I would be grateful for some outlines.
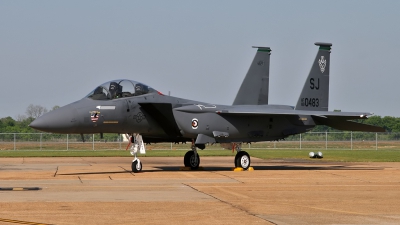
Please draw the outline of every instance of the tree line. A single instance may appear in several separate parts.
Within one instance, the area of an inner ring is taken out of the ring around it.
[[[21,114],[17,115],[15,119],[9,116],[0,119],[0,133],[34,133],[38,132],[38,131],[28,126],[33,120],[48,112],[49,110],[45,107],[39,105],[35,105],[31,104],[27,107],[25,114],[21,115]],[[55,106],[51,109],[54,110],[60,107],[59,106]]]

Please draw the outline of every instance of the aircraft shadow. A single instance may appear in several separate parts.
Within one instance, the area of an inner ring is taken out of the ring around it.
[[[256,170],[382,170],[385,168],[379,167],[367,167],[369,166],[364,167],[360,167],[344,166],[341,165],[339,166],[294,166],[280,165],[276,165],[278,166],[254,166],[253,168]]]
[[[300,170],[382,170],[385,168],[381,167],[367,167],[369,166],[364,167],[340,166],[337,165],[333,166],[297,166],[279,165],[273,166],[253,166],[254,170],[260,170],[264,171],[271,170],[275,171],[280,170],[293,170],[291,171]],[[196,172],[207,171],[211,172],[224,171],[232,171],[232,167],[203,167],[202,169],[198,170],[189,170],[187,171]],[[156,166],[157,170],[143,170],[143,172],[149,172],[172,171],[179,171],[180,167],[165,166],[163,167],[157,167]]]
[[[272,166],[253,166],[254,170],[259,171],[266,171],[271,170],[269,171],[289,170],[293,171],[308,170],[351,170],[357,171],[368,170],[383,170],[383,167],[357,167],[337,165],[333,166],[302,166],[280,165],[276,165]],[[69,173],[65,173],[57,174],[57,176],[83,175],[89,175],[112,174],[124,174],[133,173],[130,171],[112,171],[106,172],[95,172]],[[149,173],[150,172],[161,172],[180,171],[181,167],[171,166],[162,166],[160,167],[155,167],[155,169],[145,169],[141,172]],[[202,169],[196,170],[184,170],[187,172],[200,172],[204,171],[211,172],[228,171],[232,171],[232,167],[203,167]]]

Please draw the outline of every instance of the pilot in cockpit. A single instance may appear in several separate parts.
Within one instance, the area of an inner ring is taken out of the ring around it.
[[[118,98],[122,97],[122,86],[115,82],[111,82],[109,88],[110,93],[111,95],[111,99]]]
[[[155,90],[141,83],[136,82],[127,80],[115,80],[103,84],[99,86],[93,91],[86,96],[87,97],[96,100],[109,100],[129,97],[134,96],[139,96],[147,94],[155,91]]]
[[[145,94],[147,94],[149,91],[148,87],[140,83],[137,83],[135,86],[135,94],[133,95],[138,96]]]

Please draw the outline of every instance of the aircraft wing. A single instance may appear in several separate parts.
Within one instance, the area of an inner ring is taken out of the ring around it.
[[[207,106],[199,105],[188,105],[173,109],[179,111],[193,113],[205,113],[214,112],[223,115],[253,115],[272,115],[276,116],[281,115],[296,115],[313,116],[325,118],[331,117],[332,118],[337,118],[346,117],[347,120],[360,119],[364,119],[374,114],[363,112],[347,112],[325,111],[297,110],[287,106],[277,106],[273,105],[257,106],[247,106],[243,105],[239,106],[221,107],[214,105]]]
[[[325,118],[337,118],[346,117],[347,120],[358,119],[364,119],[368,117],[369,116],[373,115],[372,113],[358,112],[340,112],[318,111],[297,110],[279,109],[270,109],[266,110],[260,109],[259,110],[255,109],[246,110],[242,109],[234,109],[232,110],[226,110],[216,111],[216,113],[223,114],[249,115],[306,115]]]
[[[356,131],[379,132],[387,132],[384,128],[376,126],[350,121],[348,120],[363,119],[367,119],[367,117],[373,115],[372,113],[358,112],[340,112],[318,111],[292,110],[274,110],[262,112],[263,111],[244,111],[230,110],[227,112],[216,112],[221,114],[240,115],[284,115],[311,116],[317,125],[325,125],[336,129],[350,131]]]
[[[365,119],[374,114],[363,112],[347,112],[325,111],[296,110],[289,107],[279,106],[237,106],[221,108],[217,107],[207,107],[196,105],[192,105],[190,106],[185,106],[174,109],[180,111],[194,113],[207,113],[214,112],[222,116],[226,115],[239,116],[260,115],[271,116],[311,116],[317,125],[326,125],[336,129],[352,131],[384,132],[385,132],[385,128],[350,121],[348,120]]]

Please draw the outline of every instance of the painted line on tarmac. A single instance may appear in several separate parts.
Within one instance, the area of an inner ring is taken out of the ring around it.
[[[38,187],[0,187],[0,191],[35,191],[42,190],[42,188]]]
[[[0,222],[4,222],[13,223],[22,224],[37,225],[50,225],[52,224],[40,223],[25,221],[15,220],[0,218]]]

